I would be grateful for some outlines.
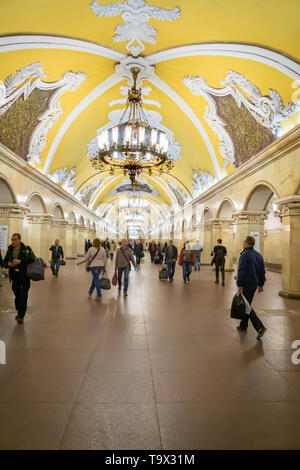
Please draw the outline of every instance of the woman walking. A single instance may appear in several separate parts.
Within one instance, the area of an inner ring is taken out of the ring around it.
[[[192,271],[192,268],[194,260],[194,254],[188,241],[184,243],[183,247],[180,253],[178,264],[182,266],[183,272],[183,277],[184,283],[189,282],[190,282],[190,275]]]
[[[99,277],[101,273],[101,278],[106,270],[106,266],[107,262],[105,249],[101,246],[101,242],[99,238],[95,238],[92,243],[92,247],[90,247],[84,258],[77,262],[77,266],[85,262],[89,262],[89,267],[92,274],[92,282],[88,294],[90,298],[91,296],[96,287],[97,295],[94,301],[100,301],[102,297],[100,281]]]

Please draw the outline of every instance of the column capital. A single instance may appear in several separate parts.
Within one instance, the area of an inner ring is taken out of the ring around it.
[[[232,216],[234,221],[234,223],[238,224],[245,223],[249,223],[263,224],[265,219],[266,220],[269,213],[269,211],[268,210],[260,211],[251,211],[241,210],[243,211],[238,211],[234,212]]]
[[[0,204],[0,217],[19,218],[24,218],[27,214],[29,212],[29,208],[26,206],[21,205],[17,204]]]
[[[273,202],[277,205],[280,206],[280,215],[281,217],[290,216],[299,216],[300,214],[300,195],[294,195],[283,198],[281,198]]]
[[[41,213],[28,213],[27,216],[28,221],[32,224],[36,223],[40,223],[47,224],[51,223],[52,219],[53,219],[53,215],[49,214]]]
[[[54,226],[65,227],[68,225],[68,221],[63,219],[53,219],[52,221],[52,225]]]
[[[218,227],[227,228],[231,228],[233,224],[234,220],[233,219],[225,218],[214,218],[216,219],[211,219],[210,222],[215,227],[220,226]]]

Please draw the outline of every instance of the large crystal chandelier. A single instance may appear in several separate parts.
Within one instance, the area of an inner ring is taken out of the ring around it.
[[[130,179],[132,185],[136,185],[136,177],[144,171],[151,175],[153,169],[157,169],[161,172],[171,170],[174,165],[167,155],[169,144],[169,140],[165,132],[159,129],[150,126],[142,106],[142,96],[141,89],[137,87],[137,77],[139,72],[139,68],[132,68],[131,72],[133,76],[133,85],[128,92],[128,97],[125,110],[118,125],[102,131],[98,136],[99,151],[97,157],[92,159],[92,165],[96,168],[102,170],[109,167],[112,175],[115,170],[121,169]]]

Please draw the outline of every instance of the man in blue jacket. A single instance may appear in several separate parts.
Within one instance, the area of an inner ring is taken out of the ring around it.
[[[263,287],[265,280],[265,274],[264,261],[261,255],[255,250],[254,251],[255,239],[251,236],[247,236],[243,244],[244,245],[244,249],[241,254],[239,259],[237,283],[238,291],[243,293],[251,307],[252,300],[258,287],[258,293],[263,292]],[[266,329],[252,308],[248,316],[240,322],[240,325],[236,328],[240,331],[247,331],[249,317],[253,326],[258,333],[257,339],[260,339],[266,331]]]

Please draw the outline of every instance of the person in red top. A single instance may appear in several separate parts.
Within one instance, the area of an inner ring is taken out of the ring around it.
[[[184,283],[189,282],[190,282],[190,275],[192,271],[192,267],[194,262],[194,253],[190,246],[189,242],[185,242],[183,247],[180,253],[178,264],[182,266],[183,272],[183,277]]]

